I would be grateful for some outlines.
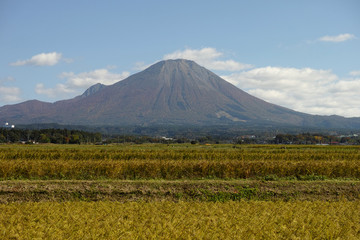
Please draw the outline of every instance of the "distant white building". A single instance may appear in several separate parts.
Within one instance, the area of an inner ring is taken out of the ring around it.
[[[7,122],[1,127],[6,128],[15,128],[15,125],[11,125]]]
[[[162,139],[167,141],[170,140],[170,141],[174,139],[173,138],[163,137],[162,138]]]

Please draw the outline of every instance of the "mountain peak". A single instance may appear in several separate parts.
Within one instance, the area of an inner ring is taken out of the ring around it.
[[[97,92],[106,87],[106,85],[99,83],[96,84],[88,88],[81,96],[82,98],[87,97]]]
[[[82,95],[72,99],[60,101],[54,104],[46,103],[37,103],[33,101],[1,107],[0,121],[10,121],[16,124],[45,123],[53,122],[63,124],[90,125],[149,125],[156,124],[179,125],[210,125],[233,124],[250,126],[268,124],[272,125],[313,126],[329,126],[333,127],[360,126],[359,119],[348,120],[320,117],[301,113],[269,103],[248,94],[193,61],[184,59],[171,59],[161,61],[151,66],[146,69],[110,86],[99,84],[94,85],[87,90]]]
[[[188,69],[192,69],[194,66],[201,67],[193,61],[192,60],[180,59],[169,59],[167,60],[163,60],[152,65],[143,71],[147,72],[158,73],[162,72],[178,70],[179,71],[188,71]]]
[[[152,81],[154,85],[155,84],[161,84],[170,85],[177,82],[178,83],[182,82],[183,84],[191,85],[187,87],[201,88],[208,87],[213,88],[214,82],[218,82],[220,78],[210,71],[199,65],[195,62],[191,60],[181,59],[167,59],[159,62],[149,67],[139,74],[148,79],[148,82]],[[224,81],[222,78],[220,81]],[[180,87],[185,87],[184,85]]]
[[[185,59],[165,59],[167,60],[163,60],[157,63],[160,64],[176,64],[174,65],[183,64],[195,64],[193,63],[197,64],[194,61]]]

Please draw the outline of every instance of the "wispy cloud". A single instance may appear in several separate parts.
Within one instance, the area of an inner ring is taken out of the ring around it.
[[[5,77],[7,78],[0,79],[0,102],[3,104],[13,103],[17,102],[21,100],[21,92],[20,88],[17,87],[7,86],[4,85],[5,82],[14,82],[15,80],[15,78],[11,77]]]
[[[17,87],[10,87],[0,86],[0,101],[4,103],[14,103],[20,101],[21,99],[20,95],[21,93],[20,89]]]
[[[132,68],[135,70],[141,71],[147,68],[153,64],[146,64],[145,62],[139,61],[140,62],[136,62],[134,67]]]
[[[356,70],[358,71],[351,71],[349,74],[349,75],[354,76],[360,76],[360,70]]]
[[[360,109],[358,105],[360,98],[358,91],[360,87],[360,78],[341,79],[330,70],[320,70],[308,68],[290,68],[272,67],[268,67],[258,68],[247,71],[236,73],[222,77],[240,88],[257,97],[272,103],[302,112],[313,114],[326,115],[330,115],[335,114],[343,116],[360,116]]]
[[[65,72],[60,75],[61,78],[63,78],[67,79],[66,84],[67,85],[76,88],[86,88],[97,83],[101,83],[106,85],[110,85],[122,80],[129,76],[131,74],[128,72],[123,72],[119,74],[117,73],[112,73],[107,69],[97,69],[97,70],[75,74],[72,72]]]
[[[12,82],[15,81],[15,78],[10,76],[3,78],[0,79],[0,83],[8,82]]]
[[[76,74],[72,72],[66,72],[62,73],[59,77],[63,79],[66,79],[65,83],[61,83],[52,88],[46,88],[44,84],[42,83],[37,84],[35,90],[37,94],[45,95],[51,98],[65,97],[69,97],[76,93],[80,93],[85,90],[89,87],[95,84],[100,83],[107,85],[110,85],[122,80],[129,76],[131,74],[128,72],[123,72],[119,74],[117,73],[112,73],[107,69],[98,69],[93,71],[80,73]]]
[[[38,94],[43,95],[45,95],[50,98],[65,97],[67,97],[70,93],[71,95],[77,92],[75,89],[72,89],[68,86],[64,84],[58,84],[53,88],[46,88],[44,84],[42,83],[38,83],[35,88],[35,92]]]
[[[332,42],[336,43],[338,42],[342,42],[354,39],[356,38],[355,35],[347,33],[345,34],[341,34],[334,36],[328,36],[328,35],[321,37],[318,39],[319,41],[328,42]]]
[[[208,48],[196,49],[190,49],[190,48],[183,50],[179,50],[169,54],[166,54],[163,58],[164,60],[169,59],[181,59],[179,58],[185,59],[192,60],[205,67],[211,70],[230,71],[237,71],[252,68],[254,65],[241,63],[233,60],[222,60],[218,59],[225,55],[214,48],[206,47]]]
[[[50,53],[41,53],[34,56],[29,59],[23,60],[19,60],[9,64],[12,66],[22,66],[26,65],[41,66],[52,66],[57,64],[62,58],[62,53],[52,52]],[[69,62],[73,61],[70,59],[64,59],[64,61]]]

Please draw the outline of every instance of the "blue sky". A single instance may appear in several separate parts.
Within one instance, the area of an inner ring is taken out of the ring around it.
[[[249,93],[270,102],[299,111],[313,114],[328,115],[336,114],[349,117],[360,116],[360,1],[356,0],[269,1],[265,0],[234,1],[188,0],[180,1],[158,0],[106,1],[56,0],[52,1],[38,0],[0,0],[0,105],[13,104],[32,99],[36,99],[50,102],[75,97],[97,82],[109,84],[119,81],[160,60],[178,58],[185,58],[193,60]]]

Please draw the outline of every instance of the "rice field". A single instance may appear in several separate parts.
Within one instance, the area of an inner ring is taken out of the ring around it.
[[[105,146],[83,145],[74,146],[62,145],[0,145],[0,239],[360,239],[360,150],[359,146],[225,145],[197,145],[177,144],[171,145],[149,144],[145,145],[121,145]]]
[[[221,203],[197,202],[129,202],[125,203],[109,202],[68,202],[14,203],[6,205],[0,205],[0,239],[6,239],[360,239],[360,202],[324,202],[320,201],[310,202],[279,202],[247,201],[233,202]]]
[[[269,145],[265,146],[251,145],[244,146],[224,145],[203,146],[179,145],[129,145],[107,146],[70,146],[58,145],[36,146],[13,146],[1,145],[0,150],[0,179],[113,179],[131,180],[142,179],[198,179],[202,178],[211,179],[240,179],[273,176],[284,178],[299,178],[309,176],[316,176],[324,178],[349,178],[356,179],[360,178],[360,148],[356,146],[285,146]]]

